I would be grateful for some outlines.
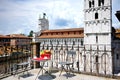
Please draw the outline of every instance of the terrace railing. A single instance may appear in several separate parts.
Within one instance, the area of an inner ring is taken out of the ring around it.
[[[109,73],[110,67],[114,64],[110,64],[113,62],[109,62],[112,58],[111,59],[113,53],[111,52],[113,52],[111,46],[112,45],[104,45],[100,44],[102,45],[87,45],[83,46],[67,45],[68,46],[64,45],[55,45],[57,46],[51,45],[43,46],[43,45],[38,47],[40,48],[38,49],[43,50],[47,49],[51,50],[52,53],[50,65],[49,64],[48,62],[47,65],[48,63],[48,67],[53,67],[58,68],[60,67],[58,63],[61,61],[65,61],[68,60],[72,62],[74,62],[73,66],[72,66],[75,72],[82,73],[87,73],[92,74],[99,75],[103,74],[105,76],[109,75]],[[20,46],[22,47],[17,47],[17,50],[12,50],[13,52],[9,54],[5,54],[0,56],[0,78],[4,77],[5,76],[13,74],[12,71],[12,67],[14,64],[22,62],[27,61],[28,57],[32,57],[33,55],[31,50],[30,47]],[[71,56],[67,57],[67,55],[69,51],[74,51],[77,53],[74,56],[76,57],[74,58]],[[115,72],[111,73],[114,74],[114,73]],[[27,49],[27,53],[26,51]]]
[[[2,47],[6,48],[1,50],[5,50],[2,52],[4,53],[0,55],[0,79],[10,75],[14,74],[14,70],[13,72],[14,68],[14,65],[22,62],[27,62],[28,58],[32,56],[31,51],[30,45],[28,48],[26,45],[22,45],[24,46],[20,46],[20,48],[19,48],[15,46],[14,47],[15,48],[17,48],[13,50],[12,48],[13,46],[9,46],[11,47],[12,50],[9,51],[11,52],[9,53],[6,52],[8,51],[6,46],[1,46],[2,49]],[[19,67],[19,70],[23,71],[22,70],[22,66],[21,69]]]
[[[69,60],[73,62],[74,62],[73,68],[74,66],[74,71],[80,73],[84,73],[97,75],[101,75],[105,76],[110,75],[110,76],[114,75],[114,70],[113,73],[111,69],[114,69],[110,66],[112,66],[114,62],[115,61],[111,62],[112,60],[112,56],[113,58],[112,54],[113,52],[111,46],[112,45],[106,45],[102,44],[100,45],[96,45],[92,44],[94,45],[77,46],[73,45],[66,45],[68,46],[64,45],[50,46],[49,45],[45,46],[40,46],[40,50],[49,49],[51,50],[52,54],[51,61],[52,59],[52,65],[49,66],[59,68],[59,66],[58,62],[62,61],[66,61],[66,57],[68,53],[68,51],[74,51],[76,52],[75,56],[76,56],[74,60],[73,57],[69,57]]]

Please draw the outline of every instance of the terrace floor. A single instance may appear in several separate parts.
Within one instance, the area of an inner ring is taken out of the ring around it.
[[[43,74],[41,73],[39,74],[36,80],[118,80],[116,79],[112,79],[103,77],[93,76],[89,75],[81,74],[74,73],[74,76],[72,73],[68,75],[68,79],[66,73],[63,71],[61,75],[62,76],[59,76],[60,72],[59,70],[59,72],[55,72],[51,74],[52,76],[52,77],[46,74],[41,75]],[[26,75],[26,72],[25,74],[21,73],[17,75],[13,76],[13,75],[3,79],[1,80],[35,80],[36,77],[40,69],[33,69],[29,71],[29,75],[30,76]],[[20,79],[18,79],[18,76],[21,75]]]

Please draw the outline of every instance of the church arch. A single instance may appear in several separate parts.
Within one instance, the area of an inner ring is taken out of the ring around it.
[[[107,53],[103,53],[101,56],[101,67],[104,72],[105,75],[108,70],[109,68],[109,62],[110,64],[109,59],[109,55]]]
[[[100,52],[97,51],[93,52],[93,56],[92,54],[93,58],[93,68],[91,69],[93,69],[95,73],[99,73],[99,62],[100,64],[99,57],[100,59],[99,54],[99,53]]]

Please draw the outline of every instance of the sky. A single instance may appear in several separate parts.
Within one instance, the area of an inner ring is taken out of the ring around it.
[[[49,28],[52,29],[60,29],[73,28],[77,28],[84,27],[84,15],[83,11],[84,7],[84,0],[0,0],[0,34],[6,35],[9,34],[24,34],[28,35],[31,30],[33,30],[35,32],[39,31],[38,21],[39,17],[41,17],[43,13],[46,13],[47,17],[49,21]],[[112,25],[116,28],[120,28],[120,22],[119,22],[114,14],[115,14],[117,10],[120,10],[120,0],[113,0],[112,3],[112,21],[113,21]]]

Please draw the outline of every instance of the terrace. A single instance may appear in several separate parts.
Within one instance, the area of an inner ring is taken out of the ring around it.
[[[98,80],[115,80],[117,79],[112,79],[111,77],[115,77],[115,75],[111,76],[107,76],[105,73],[104,77],[97,77],[101,75],[99,74],[100,73],[96,74],[94,72],[90,73],[86,73],[80,69],[79,63],[76,59],[80,60],[80,55],[77,55],[75,51],[74,50],[61,52],[62,51],[57,50],[53,51],[54,50],[50,50],[52,51],[51,59],[45,62],[44,67],[44,69],[47,71],[41,71],[39,74],[39,72],[41,68],[42,62],[37,62],[31,59],[30,66],[25,64],[26,65],[18,68],[14,67],[17,63],[17,65],[28,61],[31,58],[33,58],[33,54],[31,53],[32,51],[25,52],[22,50],[23,52],[14,52],[10,55],[6,55],[0,56],[0,79],[5,80],[19,80],[17,79],[24,80],[73,80],[71,79],[80,80],[93,80],[91,79]],[[73,63],[68,66],[67,67],[68,63],[64,66],[64,70],[62,65],[58,62],[68,62]],[[111,78],[104,78],[106,77],[110,77]],[[94,75],[95,76],[90,76],[90,75]],[[49,71],[49,74],[45,74],[48,73]],[[70,69],[67,68],[71,67],[70,68]]]
[[[93,76],[82,74],[76,74],[76,73],[73,75],[69,75],[68,79],[67,77],[66,79],[66,74],[64,71],[61,76],[59,76],[60,72],[54,72],[53,74],[52,72],[53,79],[52,77],[45,74],[41,75],[43,74],[39,74],[38,78],[36,80],[116,80],[118,79],[113,79],[101,77]],[[22,78],[21,76],[19,80],[35,80],[35,79],[39,70],[39,68],[37,69],[33,69],[29,71],[30,73],[30,75],[28,76],[22,74],[23,75]],[[2,79],[3,80],[18,80],[18,76],[19,75],[14,76],[12,76],[14,75],[10,76],[6,78]],[[20,75],[21,75],[20,73],[19,76]]]

